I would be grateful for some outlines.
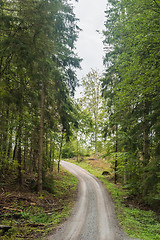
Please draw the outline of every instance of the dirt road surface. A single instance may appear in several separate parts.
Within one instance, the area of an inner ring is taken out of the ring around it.
[[[127,240],[132,239],[125,235],[125,233],[121,230],[117,221],[112,200],[109,195],[102,183],[95,177],[83,169],[71,163],[66,162],[62,161],[61,164],[64,168],[78,178],[79,182],[78,198],[74,207],[71,215],[69,219],[61,226],[57,230],[55,234],[47,238],[47,240]]]

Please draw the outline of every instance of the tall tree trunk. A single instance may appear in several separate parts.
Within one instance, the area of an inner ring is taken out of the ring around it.
[[[18,133],[17,131],[18,137],[18,148],[17,152],[18,168],[18,182],[21,187],[22,183],[22,156],[21,152],[22,152],[21,146],[22,142],[22,113],[20,108],[19,116],[19,120]]]
[[[7,105],[6,115],[4,119],[5,119],[4,126],[3,124],[4,128],[3,133],[3,138],[2,143],[3,149],[2,151],[5,158],[7,157],[7,152],[8,140],[8,136],[9,130],[8,132],[9,128],[9,106]]]
[[[116,135],[115,148],[116,155],[115,156],[115,176],[114,183],[117,184],[118,175],[117,174],[117,170],[118,164],[117,159],[118,145],[118,127],[116,123]]]
[[[29,168],[28,166],[29,172],[31,172],[33,171],[33,163],[32,165],[33,157],[33,149],[32,138],[30,141],[30,145],[29,158]]]
[[[77,134],[77,162],[79,162],[79,145],[78,136],[78,132]]]
[[[12,137],[13,133],[13,126],[10,130],[9,135],[9,140],[7,154],[7,158],[10,159],[12,152],[12,139],[13,135]]]
[[[97,113],[95,109],[94,113],[95,127],[95,134],[94,132],[95,136],[95,158],[97,161]]]
[[[28,170],[27,169],[28,153],[28,136],[25,136],[24,145],[24,171]]]
[[[149,149],[150,144],[149,137],[149,122],[147,118],[149,114],[149,102],[147,101],[144,102],[143,118],[143,150],[142,154],[143,158],[143,166],[146,166],[148,163],[150,158]]]
[[[50,153],[51,159],[51,168],[52,166],[51,170],[53,171],[53,165],[54,167],[53,163],[54,165],[55,151],[55,144],[53,140],[51,138],[51,150],[50,148],[51,155]],[[53,158],[53,162],[52,160]]]
[[[63,142],[64,134],[63,129],[62,132],[62,136],[61,141],[59,154],[58,165],[58,174],[60,170],[60,163],[62,151]]]
[[[52,144],[53,146],[52,142],[52,138],[50,138],[50,147],[49,154],[50,164],[52,160],[52,146],[53,148]]]
[[[13,162],[16,158],[17,153],[17,149],[18,135],[18,131],[17,133],[18,129],[17,128],[15,140],[15,144],[13,152]]]
[[[145,99],[144,101],[143,110],[143,148],[142,152],[143,162],[143,168],[144,172],[142,176],[143,176],[143,180],[144,179],[146,178],[146,174],[148,174],[148,172],[146,172],[146,168],[144,168],[148,165],[150,158],[150,140],[149,136],[150,130],[148,117],[149,115],[149,104],[150,104],[148,100]],[[145,196],[147,195],[147,186],[146,182],[143,186],[142,195]],[[145,97],[147,97],[146,95]]]
[[[34,148],[33,151],[32,162],[32,166],[33,172],[37,172],[37,151],[38,153],[37,149]]]
[[[40,122],[40,132],[39,147],[39,151],[38,168],[38,192],[41,193],[42,193],[42,169],[43,153],[43,141],[44,125],[44,109],[45,99],[45,95],[44,82],[42,82],[41,97],[41,105]]]
[[[127,160],[125,160],[124,165],[124,179],[123,180],[125,185],[127,182],[127,170],[126,172],[127,164]]]
[[[49,145],[48,132],[46,130],[46,137],[45,135],[46,140],[45,144],[46,142],[45,146],[46,144],[46,158],[48,162],[49,158]]]
[[[50,138],[49,141],[49,157],[48,161],[49,163],[49,167],[50,171],[52,171],[51,168],[52,164],[51,166],[52,158],[52,138]]]
[[[21,187],[22,184],[22,164],[21,149],[21,136],[19,136],[18,145],[17,157],[18,163],[18,182]]]

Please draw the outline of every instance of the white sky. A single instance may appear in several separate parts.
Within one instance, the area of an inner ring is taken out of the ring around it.
[[[102,34],[98,33],[97,34],[97,30],[102,31],[104,28],[105,15],[104,11],[106,10],[107,2],[108,4],[107,0],[80,0],[76,3],[75,0],[71,0],[71,2],[74,6],[74,12],[79,20],[78,25],[82,30],[79,35],[79,38],[77,42],[77,48],[78,56],[83,59],[82,63],[81,64],[82,70],[76,72],[79,79],[79,80],[87,74],[91,69],[95,69],[99,71],[103,71],[103,58],[104,54],[103,47],[103,42],[102,44],[103,39]]]

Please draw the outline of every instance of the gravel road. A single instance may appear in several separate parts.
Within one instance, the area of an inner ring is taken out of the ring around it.
[[[70,217],[63,225],[58,228],[55,234],[47,238],[47,240],[127,240],[132,239],[125,235],[125,233],[121,230],[117,221],[112,200],[109,195],[102,183],[95,177],[83,169],[71,163],[66,162],[62,161],[61,164],[64,168],[77,177],[79,181],[78,196],[77,200]]]

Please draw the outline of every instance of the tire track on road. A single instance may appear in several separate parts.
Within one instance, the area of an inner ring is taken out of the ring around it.
[[[128,240],[132,238],[127,237],[125,233],[121,230],[117,221],[112,200],[105,188],[103,184],[95,177],[85,170],[74,164],[67,162],[62,161],[61,164],[64,168],[72,174],[79,180],[78,195],[77,201],[73,209],[72,213],[70,217],[57,231],[54,235],[50,236],[47,240]]]

